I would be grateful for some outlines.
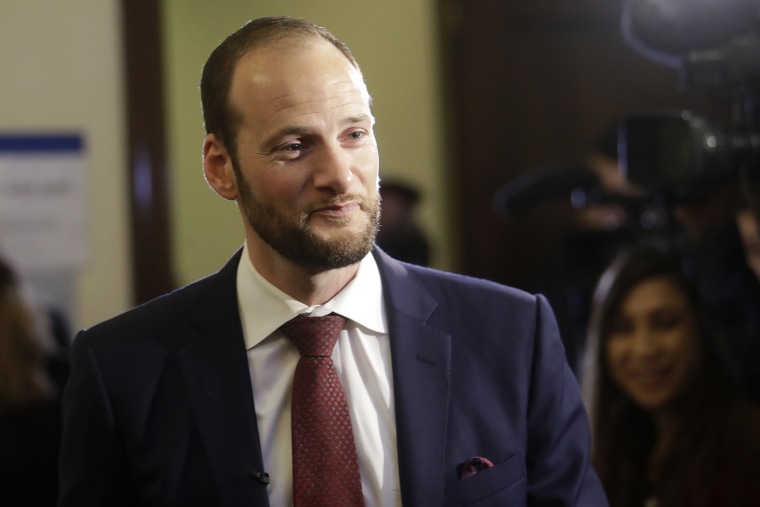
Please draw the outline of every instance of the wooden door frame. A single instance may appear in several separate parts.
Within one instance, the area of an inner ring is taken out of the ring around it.
[[[133,304],[139,304],[170,291],[175,287],[172,274],[169,211],[169,182],[167,158],[163,76],[163,55],[161,9],[160,0],[122,0],[121,5],[125,74],[125,91],[131,241]]]

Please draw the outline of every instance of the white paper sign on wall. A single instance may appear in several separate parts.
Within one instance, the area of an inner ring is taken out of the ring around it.
[[[84,144],[82,137],[76,134],[0,134],[0,253],[8,258],[19,271],[28,273],[81,267],[87,260],[89,255]]]

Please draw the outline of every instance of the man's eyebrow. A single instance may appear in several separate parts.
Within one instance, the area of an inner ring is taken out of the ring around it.
[[[346,124],[355,124],[364,122],[369,121],[370,123],[374,123],[374,118],[370,115],[363,114],[358,116],[352,116],[345,119],[343,123]]]
[[[297,126],[286,126],[276,131],[264,141],[263,146],[267,148],[273,147],[278,141],[280,139],[287,136],[305,136],[312,132],[308,127],[295,125]]]

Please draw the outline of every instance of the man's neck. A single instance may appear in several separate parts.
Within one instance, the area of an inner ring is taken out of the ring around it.
[[[355,276],[358,270],[359,263],[354,264],[341,268],[326,270],[319,270],[302,266],[284,258],[268,246],[264,248],[253,247],[249,242],[248,251],[251,262],[260,275],[270,283],[285,293],[308,306],[323,304],[331,299],[343,289]]]

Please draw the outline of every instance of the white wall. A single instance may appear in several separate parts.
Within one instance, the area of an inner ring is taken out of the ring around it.
[[[125,309],[131,300],[131,279],[129,258],[124,113],[122,103],[122,64],[120,42],[119,2],[115,0],[5,0],[0,5],[0,133],[56,132],[61,131],[82,133],[86,143],[87,201],[90,260],[82,267],[63,273],[32,273],[30,278],[52,281],[54,296],[66,299],[57,302],[71,313],[69,317],[73,329],[91,325]]]

